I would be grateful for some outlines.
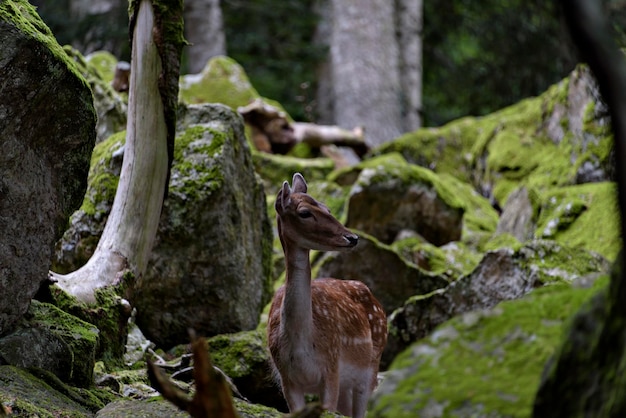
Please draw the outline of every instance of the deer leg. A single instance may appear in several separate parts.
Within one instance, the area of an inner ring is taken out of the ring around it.
[[[283,385],[283,393],[288,405],[290,413],[293,413],[302,410],[306,406],[305,395],[303,391],[301,391],[297,386]]]
[[[324,382],[323,383],[323,387],[321,395],[321,399],[323,408],[330,411],[337,411],[337,407],[339,398],[339,375],[337,370],[333,372],[329,372]]]
[[[353,398],[353,391],[352,387],[346,388],[342,387],[339,394],[339,398],[337,407],[337,411],[346,416],[352,416]]]
[[[365,416],[369,398],[371,394],[370,385],[368,381],[364,380],[355,387],[352,392],[352,418],[364,418]]]

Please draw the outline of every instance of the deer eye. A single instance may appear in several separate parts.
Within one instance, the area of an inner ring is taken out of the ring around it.
[[[305,219],[303,218],[308,218],[312,216],[312,214],[310,210],[306,209],[299,211],[298,214],[299,217]]]

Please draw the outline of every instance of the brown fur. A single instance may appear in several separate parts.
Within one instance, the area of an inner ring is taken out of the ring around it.
[[[362,418],[369,397],[376,385],[378,367],[387,337],[386,317],[381,305],[362,282],[328,278],[311,280],[308,256],[310,249],[343,251],[355,246],[358,238],[333,217],[325,206],[306,194],[306,184],[301,175],[295,174],[293,181],[293,191],[285,181],[277,197],[276,205],[279,234],[285,254],[287,272],[285,285],[276,292],[270,311],[268,322],[268,339],[270,352],[291,412],[303,407],[305,393],[319,394],[324,408]]]

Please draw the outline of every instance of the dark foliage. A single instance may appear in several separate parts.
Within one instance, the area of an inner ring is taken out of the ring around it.
[[[314,11],[314,0],[294,1],[256,0],[251,1],[235,0],[223,0],[222,6],[227,43],[227,53],[244,67],[252,82],[261,95],[276,100],[282,104],[295,120],[313,120],[313,115],[316,69],[325,55],[325,49],[312,43],[319,18]]]
[[[443,0],[438,2],[424,1],[424,93],[425,125],[439,125],[455,118],[467,115],[482,115],[514,103],[522,98],[538,94],[570,72],[576,63],[568,37],[562,27],[556,3],[537,0],[490,0],[479,2],[463,0]]]

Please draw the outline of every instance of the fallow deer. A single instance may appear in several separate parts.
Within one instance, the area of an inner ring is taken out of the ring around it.
[[[276,198],[275,207],[277,214],[278,232],[285,256],[286,282],[275,294],[270,310],[267,329],[269,347],[274,367],[290,410],[294,412],[305,407],[305,394],[318,395],[325,409],[356,418],[364,418],[369,398],[377,383],[377,374],[380,360],[387,338],[386,316],[382,307],[365,284],[359,281],[328,278],[311,280],[310,250],[331,251],[345,251],[357,246],[358,237],[332,216],[328,208],[307,194],[307,185],[302,175],[297,172],[293,177],[291,188],[286,180]]]

